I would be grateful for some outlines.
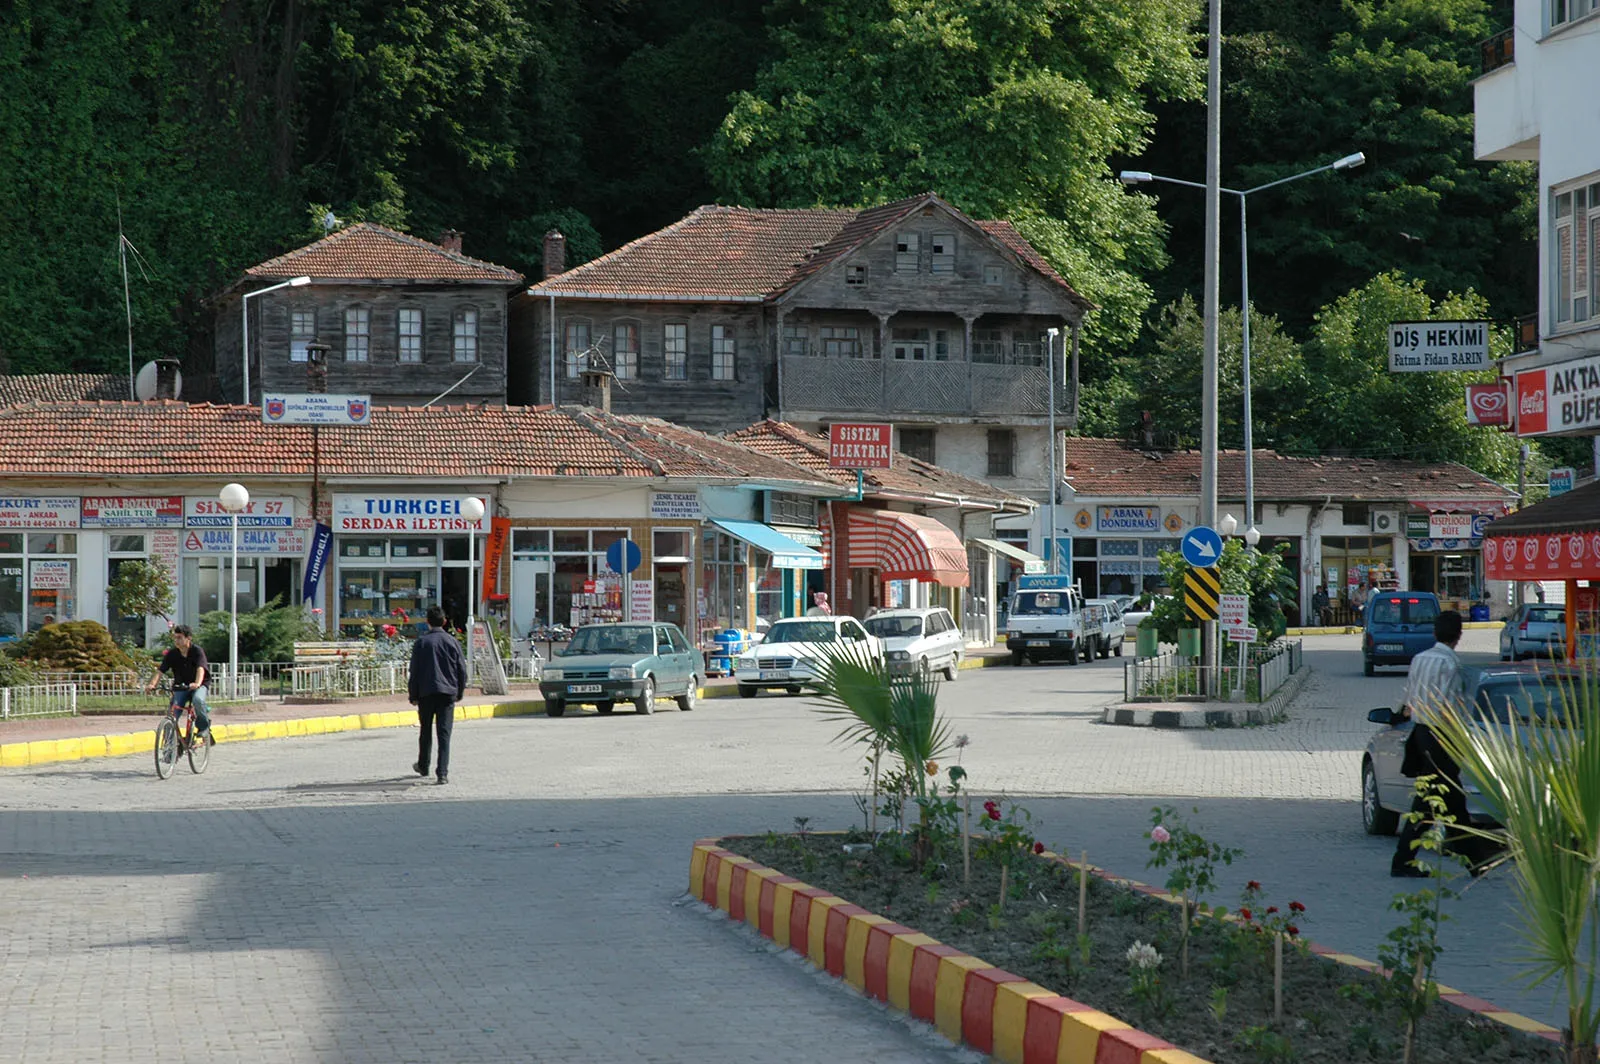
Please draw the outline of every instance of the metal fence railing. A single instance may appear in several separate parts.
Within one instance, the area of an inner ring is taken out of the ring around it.
[[[33,717],[72,716],[77,714],[77,688],[74,684],[48,683],[35,685],[0,688],[0,720],[4,720]]]
[[[1209,666],[1170,651],[1153,656],[1128,660],[1124,666],[1124,701],[1153,701],[1227,699],[1242,694],[1246,701],[1261,702],[1270,697],[1302,666],[1302,643],[1298,640],[1279,639],[1270,644],[1250,647],[1243,663]]]
[[[149,671],[141,675],[131,671],[94,673],[75,672],[64,670],[42,670],[31,673],[40,685],[54,687],[69,685],[75,689],[79,709],[152,711],[164,708],[157,695],[145,695],[144,688],[149,679]],[[240,674],[238,697],[234,696],[224,664],[209,679],[207,685],[208,702],[252,701],[260,695],[260,681],[247,674]]]
[[[299,666],[289,670],[290,684],[288,693],[298,697],[325,698],[355,698],[386,694],[400,694],[408,691],[409,661],[396,661],[379,664],[348,666],[334,664]]]

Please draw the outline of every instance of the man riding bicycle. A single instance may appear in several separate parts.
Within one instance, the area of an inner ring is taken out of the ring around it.
[[[193,640],[191,629],[186,625],[177,625],[170,631],[174,646],[166,652],[145,690],[147,694],[154,691],[162,673],[170,672],[173,677],[173,703],[179,707],[190,703],[193,707],[200,736],[210,743],[210,720],[206,700],[209,666],[205,652]]]

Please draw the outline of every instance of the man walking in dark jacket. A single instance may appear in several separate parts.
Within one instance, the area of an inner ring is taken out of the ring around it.
[[[456,638],[444,630],[445,618],[440,607],[431,607],[427,612],[428,632],[418,638],[413,650],[409,681],[409,701],[417,706],[420,726],[419,757],[413,768],[419,775],[426,776],[429,770],[433,734],[436,730],[438,739],[437,782],[442,785],[448,782],[450,743],[456,701],[464,696],[467,679],[465,662]]]

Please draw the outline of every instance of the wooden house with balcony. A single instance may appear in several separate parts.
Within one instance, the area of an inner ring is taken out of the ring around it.
[[[898,450],[1014,490],[1042,491],[1047,473],[1049,402],[1053,390],[1058,431],[1073,427],[1077,412],[1076,332],[1089,305],[1007,221],[974,220],[931,193],[867,209],[760,209],[708,206],[593,261],[563,273],[559,244],[545,247],[546,277],[511,302],[511,402],[582,402],[585,370],[601,368],[613,375],[610,402],[618,413],[648,414],[709,431],[728,431],[767,417],[813,428],[838,420],[887,420],[895,424]],[[1045,333],[1056,329],[1056,378],[1051,380]]]

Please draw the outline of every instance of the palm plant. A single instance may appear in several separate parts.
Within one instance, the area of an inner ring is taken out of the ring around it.
[[[1558,979],[1567,1003],[1566,1053],[1569,1064],[1595,1064],[1600,1023],[1600,1000],[1596,994],[1596,951],[1600,944],[1600,744],[1600,677],[1588,668],[1558,677],[1561,710],[1521,720],[1516,712],[1508,714],[1508,728],[1486,727],[1474,721],[1473,710],[1452,706],[1427,707],[1427,720],[1468,781],[1478,787],[1481,803],[1504,832],[1469,831],[1503,840],[1513,867],[1522,920],[1521,935],[1526,948],[1524,977],[1532,986]]]

